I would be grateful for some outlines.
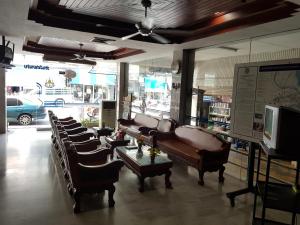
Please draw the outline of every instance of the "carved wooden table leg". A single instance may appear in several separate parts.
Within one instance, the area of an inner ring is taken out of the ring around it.
[[[109,203],[109,207],[114,207],[115,203],[114,199],[113,198],[113,194],[114,196],[115,188],[113,184],[108,190],[109,197],[108,201]]]
[[[139,189],[140,192],[144,192],[144,177],[140,176],[142,177],[139,177],[140,186]]]
[[[170,189],[174,188],[172,186],[172,183],[170,181],[170,177],[172,173],[169,169],[165,175],[165,184],[166,188]]]

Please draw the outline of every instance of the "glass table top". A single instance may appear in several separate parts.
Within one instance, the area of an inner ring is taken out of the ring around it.
[[[139,154],[138,151],[137,147],[133,149],[130,149],[125,146],[121,146],[123,147],[117,147],[117,152],[120,152],[124,154],[140,166],[144,166],[156,164],[161,164],[173,162],[168,158],[167,154],[161,152],[160,154],[155,157],[154,163],[151,162],[151,158],[148,150],[146,150],[150,148],[148,145],[147,147],[145,146],[142,147],[142,154]]]

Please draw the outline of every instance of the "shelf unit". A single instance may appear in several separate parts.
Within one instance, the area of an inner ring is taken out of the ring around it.
[[[226,130],[228,130],[230,125],[230,103],[217,102],[213,102],[209,107],[208,120],[209,122],[213,123],[218,126],[222,126],[225,127]]]
[[[285,224],[275,221],[267,220],[265,219],[266,213],[266,209],[272,209],[279,210],[292,213],[292,217],[291,224],[295,225],[296,215],[298,213],[300,213],[300,192],[298,178],[299,180],[300,159],[295,157],[282,155],[278,154],[274,149],[270,149],[261,141],[258,159],[257,168],[256,187],[254,199],[253,214],[253,225],[259,224],[263,225],[276,224],[283,225]],[[270,170],[271,162],[275,159],[291,161],[297,161],[297,165],[295,181],[294,185],[286,184],[271,182],[269,181],[270,175]],[[259,178],[260,168],[261,150],[263,150],[266,155],[267,159],[266,173],[265,177],[265,181],[260,181]],[[256,213],[257,197],[260,196],[262,203],[262,209],[261,218],[256,217]]]

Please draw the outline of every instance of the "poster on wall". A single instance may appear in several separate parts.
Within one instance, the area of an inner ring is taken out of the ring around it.
[[[262,141],[264,124],[264,113],[265,105],[286,106],[300,110],[300,59],[292,59],[290,60],[274,61],[243,64],[237,64],[235,67],[235,72],[233,88],[232,102],[231,135],[234,137],[254,142]]]

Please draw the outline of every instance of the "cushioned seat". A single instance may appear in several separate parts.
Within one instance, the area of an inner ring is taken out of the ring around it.
[[[159,120],[150,116],[142,114],[137,114],[135,118],[133,120],[129,120],[119,119],[119,129],[123,129],[127,134],[135,138],[139,138],[142,134],[145,144],[146,144],[150,146],[154,146],[153,141],[153,136],[149,133],[152,131],[156,131],[164,133],[169,132],[173,132],[176,126],[176,122],[174,120],[170,119],[163,119]]]

